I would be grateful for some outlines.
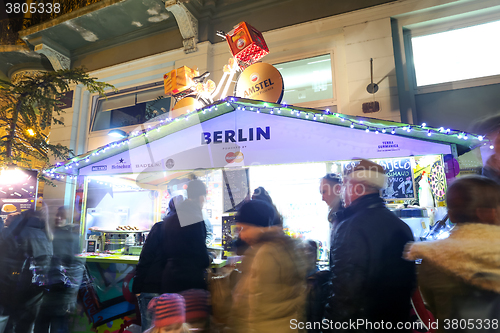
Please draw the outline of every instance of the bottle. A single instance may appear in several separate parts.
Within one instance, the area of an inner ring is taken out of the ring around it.
[[[427,216],[429,217],[429,224],[432,226],[434,223],[434,217],[435,209],[434,200],[428,177],[425,171],[422,173],[422,177],[419,183],[419,199],[420,207],[426,208],[427,212]]]
[[[419,183],[419,202],[421,207],[431,208],[434,207],[434,200],[432,192],[426,172],[425,171],[422,173],[422,177]]]

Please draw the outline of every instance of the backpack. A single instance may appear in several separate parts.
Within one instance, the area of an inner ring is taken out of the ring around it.
[[[29,215],[23,214],[22,220],[16,225],[12,231],[8,230],[2,230],[0,234],[0,253],[2,254],[0,258],[0,302],[10,307],[18,305],[29,299],[42,291],[42,288],[45,283],[45,278],[42,267],[38,266],[34,257],[29,253],[29,247],[28,240],[20,236],[21,231],[24,229],[29,219]]]

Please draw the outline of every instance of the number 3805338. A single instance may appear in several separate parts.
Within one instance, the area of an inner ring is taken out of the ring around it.
[[[29,4],[27,3],[11,3],[7,2],[5,5],[7,14],[12,14],[10,13],[18,14],[22,13],[25,14],[29,13],[33,14],[38,13],[42,14],[43,13],[60,13],[61,9],[61,5],[58,3],[53,3],[49,2],[45,3],[41,2],[37,3],[38,2],[33,2]]]

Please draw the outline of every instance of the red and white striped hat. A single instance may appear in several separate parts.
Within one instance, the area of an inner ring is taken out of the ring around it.
[[[181,324],[185,323],[186,319],[186,307],[184,298],[181,295],[172,293],[166,293],[154,298],[149,302],[148,306],[148,310],[154,313],[154,327],[164,327],[169,326],[175,324]]]

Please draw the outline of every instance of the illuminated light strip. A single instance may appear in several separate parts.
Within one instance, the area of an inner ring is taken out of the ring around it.
[[[401,129],[406,132],[410,132],[414,130],[430,136],[436,133],[455,136],[460,140],[477,139],[479,142],[485,140],[484,136],[465,132],[447,129],[445,131],[444,127],[436,128],[429,128],[424,122],[421,126],[408,124],[402,127],[399,126],[386,128],[375,126],[369,126],[364,124],[364,120],[355,120],[347,118],[343,115],[336,113],[328,113],[340,119],[341,123],[348,119],[351,128],[356,127],[353,125],[363,126],[367,131],[373,130],[376,135],[381,130],[383,134],[389,131],[395,135],[397,129]],[[55,168],[64,167],[69,170],[73,165],[78,166],[78,162],[90,162],[91,156],[97,156],[101,153],[104,153],[111,148],[121,147],[121,145],[130,144],[130,139],[124,140],[117,144],[112,143],[91,153],[91,155],[79,160],[74,159],[65,163],[57,162]],[[270,109],[269,113],[274,115],[274,107],[279,115],[286,104],[274,104],[270,105],[265,102],[264,106]],[[235,103],[238,109],[242,109],[246,110],[246,107],[253,109],[257,104],[253,104],[245,105],[233,97],[229,100]],[[309,114],[305,111],[295,110],[291,109],[290,112],[298,117],[304,112],[305,118],[309,120]],[[312,115],[315,121],[318,115],[322,121],[323,115],[327,111],[315,110]],[[208,111],[217,110],[217,104],[210,107],[206,107],[202,109],[190,113],[196,113]],[[173,120],[169,118],[165,124],[159,125],[152,128],[148,126],[149,130],[158,129],[162,126],[166,125]],[[52,175],[55,170],[46,170],[42,172]],[[131,137],[141,134],[148,135],[145,133],[133,132]],[[232,104],[227,101],[222,102],[232,106]],[[181,117],[187,121],[189,116]],[[257,113],[262,110],[257,109]],[[179,117],[174,120],[178,121]],[[487,141],[484,145],[488,145]]]

